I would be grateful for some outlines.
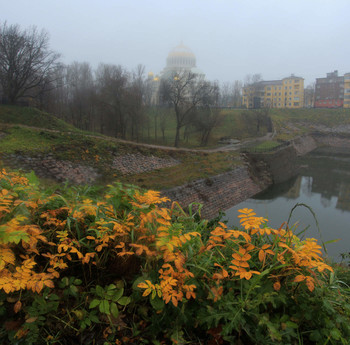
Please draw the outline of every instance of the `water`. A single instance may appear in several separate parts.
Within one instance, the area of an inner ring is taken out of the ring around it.
[[[263,216],[269,219],[268,226],[277,228],[285,221],[287,221],[291,210],[298,203],[307,204],[315,212],[321,234],[319,232],[314,218],[310,211],[304,207],[297,207],[294,211],[289,224],[295,224],[295,233],[307,230],[301,235],[305,238],[314,238],[325,241],[339,240],[326,245],[328,256],[336,261],[341,261],[341,253],[350,253],[350,152],[336,152],[330,148],[315,151],[299,160],[301,168],[299,175],[284,183],[273,186],[264,192],[233,207],[225,212],[230,226],[239,224],[237,216],[239,214],[237,210],[245,207],[254,209],[258,216]]]

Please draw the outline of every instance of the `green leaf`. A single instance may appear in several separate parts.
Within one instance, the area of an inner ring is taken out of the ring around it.
[[[295,323],[291,321],[290,321],[286,322],[287,329],[288,328],[293,328],[297,329],[298,327],[299,326]]]
[[[74,281],[74,285],[77,285],[78,286],[82,284],[82,280],[80,279],[75,279]]]
[[[31,172],[25,175],[27,177],[29,184],[37,186],[39,185],[39,180],[35,174],[36,173],[32,170]]]
[[[124,292],[124,291],[123,287],[122,289],[117,290],[113,295],[112,301],[115,302],[117,302],[122,296]]]
[[[110,315],[110,308],[108,300],[102,300],[100,304],[99,305],[99,309],[101,313],[106,313],[104,314]]]
[[[111,314],[112,312],[113,317],[117,318],[119,314],[119,311],[117,306],[113,301],[110,306]]]
[[[331,337],[336,340],[339,340],[341,336],[341,335],[338,329],[335,328],[331,330],[330,333]]]
[[[92,300],[89,306],[89,309],[95,308],[97,306],[101,303],[101,300],[93,299],[95,300]]]
[[[131,302],[131,298],[129,297],[124,296],[120,298],[117,302],[121,305],[125,306],[129,304]]]
[[[78,288],[76,286],[72,285],[71,285],[69,289],[70,293],[74,296],[76,296],[74,297],[78,296]]]
[[[317,330],[313,330],[315,331],[312,331],[309,337],[310,340],[316,342],[316,343],[322,339],[322,337],[319,331]]]
[[[116,284],[118,289],[124,288],[124,282],[121,280],[119,280],[119,282],[118,280]]]
[[[107,291],[115,290],[116,289],[116,285],[112,284],[111,284],[107,287]]]
[[[100,297],[104,297],[105,292],[103,288],[101,286],[97,285],[96,288],[96,294]]]
[[[98,319],[97,315],[96,315],[92,313],[89,314],[89,318],[92,322],[97,323],[99,323],[99,319]]]
[[[59,285],[60,288],[63,288],[68,286],[69,285],[69,281],[68,277],[63,277],[60,282]]]
[[[150,303],[154,309],[158,311],[158,310],[162,310],[163,309],[165,305],[164,301],[157,296],[156,297],[152,299],[151,297],[150,299]]]

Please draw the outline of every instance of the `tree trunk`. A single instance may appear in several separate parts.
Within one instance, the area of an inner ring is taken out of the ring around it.
[[[180,137],[180,128],[181,128],[178,124],[176,127],[176,133],[175,138],[174,147],[179,147]]]

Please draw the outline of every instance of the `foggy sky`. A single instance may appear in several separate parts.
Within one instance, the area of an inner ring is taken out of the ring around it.
[[[314,82],[316,77],[323,77],[328,72],[338,70],[341,75],[350,71],[350,0],[123,0],[0,0],[0,23],[17,24],[24,28],[34,25],[49,32],[51,48],[62,54],[62,61],[67,64],[74,61],[89,62],[95,69],[99,62],[119,64],[130,70],[141,64],[145,65],[147,71],[158,73],[164,68],[169,51],[182,41],[193,51],[197,59],[197,67],[201,69],[209,80],[230,81],[243,80],[247,74],[261,73],[264,80],[280,79],[293,73],[298,76],[305,78],[305,85]]]

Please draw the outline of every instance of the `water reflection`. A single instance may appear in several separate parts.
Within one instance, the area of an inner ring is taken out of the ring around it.
[[[273,227],[278,227],[287,219],[292,208],[298,203],[304,203],[311,207],[315,213],[320,226],[321,235],[318,230],[314,219],[310,211],[303,207],[296,208],[289,224],[294,224],[295,233],[303,232],[301,236],[321,239],[325,242],[339,238],[338,242],[327,245],[328,255],[339,262],[341,253],[350,251],[350,155],[338,155],[334,152],[323,149],[306,156],[299,160],[301,167],[300,175],[282,184],[273,186],[264,192],[226,211],[226,215],[230,225],[238,225],[237,210],[244,207],[253,208],[258,215],[266,217],[270,220],[269,225]]]

